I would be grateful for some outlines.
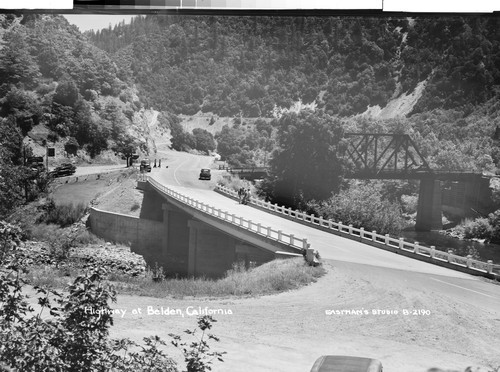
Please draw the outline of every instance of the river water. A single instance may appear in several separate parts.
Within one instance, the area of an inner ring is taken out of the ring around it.
[[[425,246],[434,246],[439,250],[444,251],[453,250],[455,254],[462,256],[473,255],[473,258],[483,261],[491,260],[495,263],[500,265],[500,245],[496,244],[487,244],[474,241],[456,239],[440,233],[436,231],[425,232],[411,231],[404,231],[401,236],[407,241],[411,243],[416,241]]]

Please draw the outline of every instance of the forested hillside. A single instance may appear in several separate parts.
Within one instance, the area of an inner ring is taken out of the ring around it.
[[[147,142],[144,136],[135,135],[131,125],[141,120],[139,113],[143,106],[133,87],[118,78],[118,68],[106,52],[92,45],[75,27],[70,25],[64,17],[57,15],[21,15],[1,14],[0,19],[0,217],[22,202],[34,198],[47,184],[41,179],[45,176],[25,165],[25,159],[33,154],[35,145],[45,150],[45,145],[60,144],[68,154],[79,154],[81,158],[94,157],[108,149],[119,155],[130,153],[141,148],[147,152]],[[47,135],[37,137],[28,147],[26,138],[35,127]],[[163,125],[168,128],[169,120],[176,120],[167,113],[162,116]]]
[[[119,78],[137,83],[150,105],[178,113],[193,114],[199,110],[225,116],[241,114],[248,117],[271,116],[275,106],[288,108],[294,101],[301,100],[306,103],[314,101],[330,115],[347,116],[363,112],[370,106],[379,105],[383,107],[393,95],[413,90],[417,83],[429,79],[424,95],[413,111],[422,112],[437,108],[449,109],[464,106],[472,107],[493,97],[493,86],[500,84],[500,22],[498,17],[424,17],[414,18],[366,17],[312,17],[156,16],[136,17],[130,25],[121,24],[113,28],[87,34],[94,44],[112,54],[119,68]]]
[[[288,195],[288,200],[300,204],[312,198],[325,198],[331,190],[319,184],[325,172],[330,172],[332,149],[341,146],[339,135],[346,130],[367,130],[381,132],[402,132],[410,134],[433,169],[497,171],[500,161],[499,138],[493,136],[500,124],[498,104],[500,96],[500,18],[493,16],[433,17],[308,17],[147,15],[134,17],[131,23],[83,34],[59,15],[5,15],[0,18],[0,121],[2,206],[6,211],[32,194],[25,186],[36,176],[23,166],[26,149],[22,141],[32,128],[43,126],[49,135],[44,140],[66,144],[67,152],[80,152],[81,156],[94,157],[108,149],[119,155],[142,149],[147,152],[148,140],[139,125],[150,118],[172,136],[172,148],[185,151],[196,150],[206,153],[215,148],[231,165],[287,165],[275,170],[267,186],[269,195],[276,194],[280,185],[292,185],[284,175],[304,174],[304,180],[293,179],[295,195]],[[414,92],[418,85],[419,90],[405,116],[398,115],[397,106],[385,121],[368,116],[369,109],[383,108]],[[221,116],[229,124],[217,133],[200,128],[187,133],[179,115],[205,115],[208,127]],[[294,116],[286,111],[297,104],[310,104],[312,111]],[[324,152],[304,152],[299,143],[316,143]],[[301,153],[310,160],[290,164],[279,159],[300,158]],[[295,143],[299,152],[290,153],[286,143]],[[317,128],[307,129],[307,123],[316,123]],[[335,180],[339,189],[346,186],[339,180]],[[336,138],[327,138],[334,131]]]
[[[120,78],[136,84],[148,105],[190,116],[200,111],[233,118],[233,126],[226,126],[216,136],[218,153],[231,165],[270,165],[270,173],[260,188],[265,196],[277,202],[381,231],[397,232],[406,225],[402,211],[408,216],[415,213],[418,185],[414,182],[373,181],[346,183],[341,177],[346,171],[345,159],[337,157],[343,131],[410,134],[432,169],[497,173],[500,161],[499,136],[500,117],[498,107],[500,96],[500,18],[491,16],[393,18],[388,17],[273,17],[148,16],[136,18],[130,25],[121,25],[87,35],[97,46],[110,53],[120,69]],[[494,226],[497,219],[493,214],[482,222],[490,231],[488,238],[499,240]],[[312,103],[312,112],[286,113],[297,102]],[[383,120],[369,114],[385,108],[390,101],[391,107]],[[500,206],[492,201],[491,212]],[[403,98],[411,95],[411,104]]]

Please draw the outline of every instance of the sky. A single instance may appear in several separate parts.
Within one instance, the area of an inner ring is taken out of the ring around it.
[[[229,4],[219,8],[226,9],[303,9],[382,9],[387,12],[396,11],[419,12],[463,12],[470,13],[500,11],[500,4],[498,0],[458,0],[450,1],[428,0],[219,0],[212,0],[215,4]],[[0,9],[73,9],[74,0],[0,0]],[[108,26],[114,15],[108,16],[109,20],[102,20],[103,24],[97,24],[97,19],[107,17],[100,15],[90,22],[86,21],[85,24],[78,25],[84,31],[88,29],[100,29]],[[206,5],[185,6],[189,9],[193,9],[206,7]],[[201,4],[210,4],[210,0],[198,0],[194,3],[201,1]],[[145,0],[137,0],[137,4],[144,3]],[[165,5],[169,0],[153,0],[157,2],[165,1]],[[212,8],[217,10],[217,5]],[[80,21],[75,19],[75,24]],[[192,0],[188,2],[192,4]]]
[[[64,14],[64,17],[66,17],[70,23],[76,25],[80,30],[82,32],[93,29],[96,31],[108,27],[111,22],[112,27],[113,26],[119,23],[124,19],[126,23],[130,23],[131,18],[136,15],[126,15],[124,14],[120,15],[110,14],[106,15],[86,14]]]
[[[450,2],[431,0],[223,0],[227,1],[235,1],[242,4],[254,4],[248,9],[259,9],[260,2],[263,9],[267,9],[272,4],[279,5],[275,9],[343,9],[347,8],[356,9],[382,9],[386,11],[433,12],[471,12],[469,13],[500,11],[500,2],[496,0],[457,0]],[[124,20],[128,23],[134,15],[118,14],[65,14],[69,22],[77,26],[83,32],[92,29],[96,31],[108,27],[111,22],[112,26]],[[11,8],[20,9],[73,9],[73,0],[0,0],[0,9],[7,9]]]

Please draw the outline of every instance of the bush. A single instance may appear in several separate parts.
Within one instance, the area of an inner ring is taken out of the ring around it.
[[[167,343],[157,336],[144,338],[145,345],[141,346],[127,339],[109,340],[109,328],[113,324],[112,311],[108,302],[116,300],[116,291],[102,281],[105,271],[97,266],[89,266],[86,273],[77,277],[69,287],[66,295],[37,286],[34,287],[41,310],[37,314],[29,304],[25,286],[29,284],[24,278],[29,271],[30,255],[21,244],[21,230],[16,226],[0,221],[0,313],[0,369],[28,372],[42,371],[63,372],[67,371],[82,372],[112,371],[165,372],[177,372],[176,363],[159,349]],[[170,335],[173,339],[172,344],[183,347],[188,372],[203,372],[211,369],[211,361],[206,357],[217,357],[218,361],[223,361],[219,352],[210,352],[208,343],[203,338],[206,330],[210,328],[215,319],[205,316],[198,319],[198,326],[203,332],[202,339],[187,346],[178,335]],[[141,352],[129,352],[130,347],[140,348]],[[49,311],[50,317],[41,317],[43,311]],[[98,315],[87,309],[99,309]],[[208,335],[209,339],[218,340],[215,336]],[[186,330],[186,333],[193,335],[195,331]]]
[[[402,208],[405,213],[409,214],[413,214],[417,212],[418,202],[418,195],[402,195],[401,198]]]
[[[246,189],[250,188],[251,192],[252,197],[253,196],[257,194],[256,188],[250,181],[241,179],[237,176],[236,176],[229,174],[230,175],[225,175],[219,178],[217,182],[221,185],[228,188],[234,190],[232,191],[237,191],[242,187]]]
[[[468,218],[459,225],[453,229],[466,239],[490,239],[493,233],[493,228],[490,224],[490,221],[486,218],[477,218],[473,220]]]
[[[495,227],[490,222],[489,218],[479,218],[475,219],[466,219],[460,224],[453,228],[452,231],[465,239],[486,239],[490,240],[494,235]]]
[[[312,212],[320,215],[324,218],[340,221],[347,225],[351,224],[357,228],[363,228],[369,231],[375,230],[380,234],[398,234],[405,228],[406,224],[400,206],[383,198],[380,191],[373,184],[367,183],[365,184],[353,184],[347,189],[341,191],[326,201],[322,202],[311,202],[307,204],[308,212]]]
[[[49,224],[56,224],[62,227],[69,226],[78,221],[82,218],[87,211],[87,207],[84,203],[72,204],[74,203],[69,203],[58,205],[57,206],[53,200],[49,200],[46,205],[46,215],[43,221]]]
[[[489,223],[489,220],[486,218],[478,218],[474,220],[466,220],[463,224],[464,237],[467,239],[475,238],[482,239],[489,239],[492,234],[492,227]]]

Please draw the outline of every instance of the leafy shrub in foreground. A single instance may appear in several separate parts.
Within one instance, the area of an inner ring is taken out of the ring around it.
[[[77,372],[124,371],[177,372],[176,363],[159,349],[159,345],[167,345],[157,336],[146,338],[140,352],[128,352],[129,346],[141,346],[129,340],[108,340],[109,328],[113,324],[112,311],[108,301],[116,301],[116,293],[112,287],[103,284],[102,279],[105,270],[99,267],[89,267],[87,273],[76,278],[69,288],[69,294],[65,295],[36,286],[34,288],[38,295],[38,304],[40,308],[37,314],[28,301],[29,297],[25,294],[27,282],[22,278],[28,271],[30,260],[29,255],[20,244],[21,230],[16,226],[0,221],[0,371],[38,371],[63,372],[68,371]],[[201,338],[200,344],[196,343],[191,344],[191,349],[186,349],[186,362],[188,362],[188,372],[201,372],[209,370],[211,361],[205,362],[205,354],[209,356],[216,355],[221,362],[220,353],[208,353],[209,347]],[[214,320],[209,317],[202,317],[199,321],[200,328],[209,329]],[[174,344],[180,344],[180,337],[172,335]],[[97,315],[89,309],[97,309],[101,312]]]
[[[172,334],[168,335],[173,338],[172,344],[176,347],[182,350],[187,367],[187,372],[195,372],[211,370],[211,365],[213,360],[223,361],[222,356],[226,352],[210,352],[210,347],[206,338],[209,340],[219,341],[219,339],[213,335],[205,332],[207,330],[211,329],[213,322],[217,321],[210,316],[206,316],[198,318],[198,328],[202,331],[202,335],[198,341],[194,341],[190,344],[183,342],[180,336]],[[195,330],[186,330],[185,333],[195,336],[196,328]]]

